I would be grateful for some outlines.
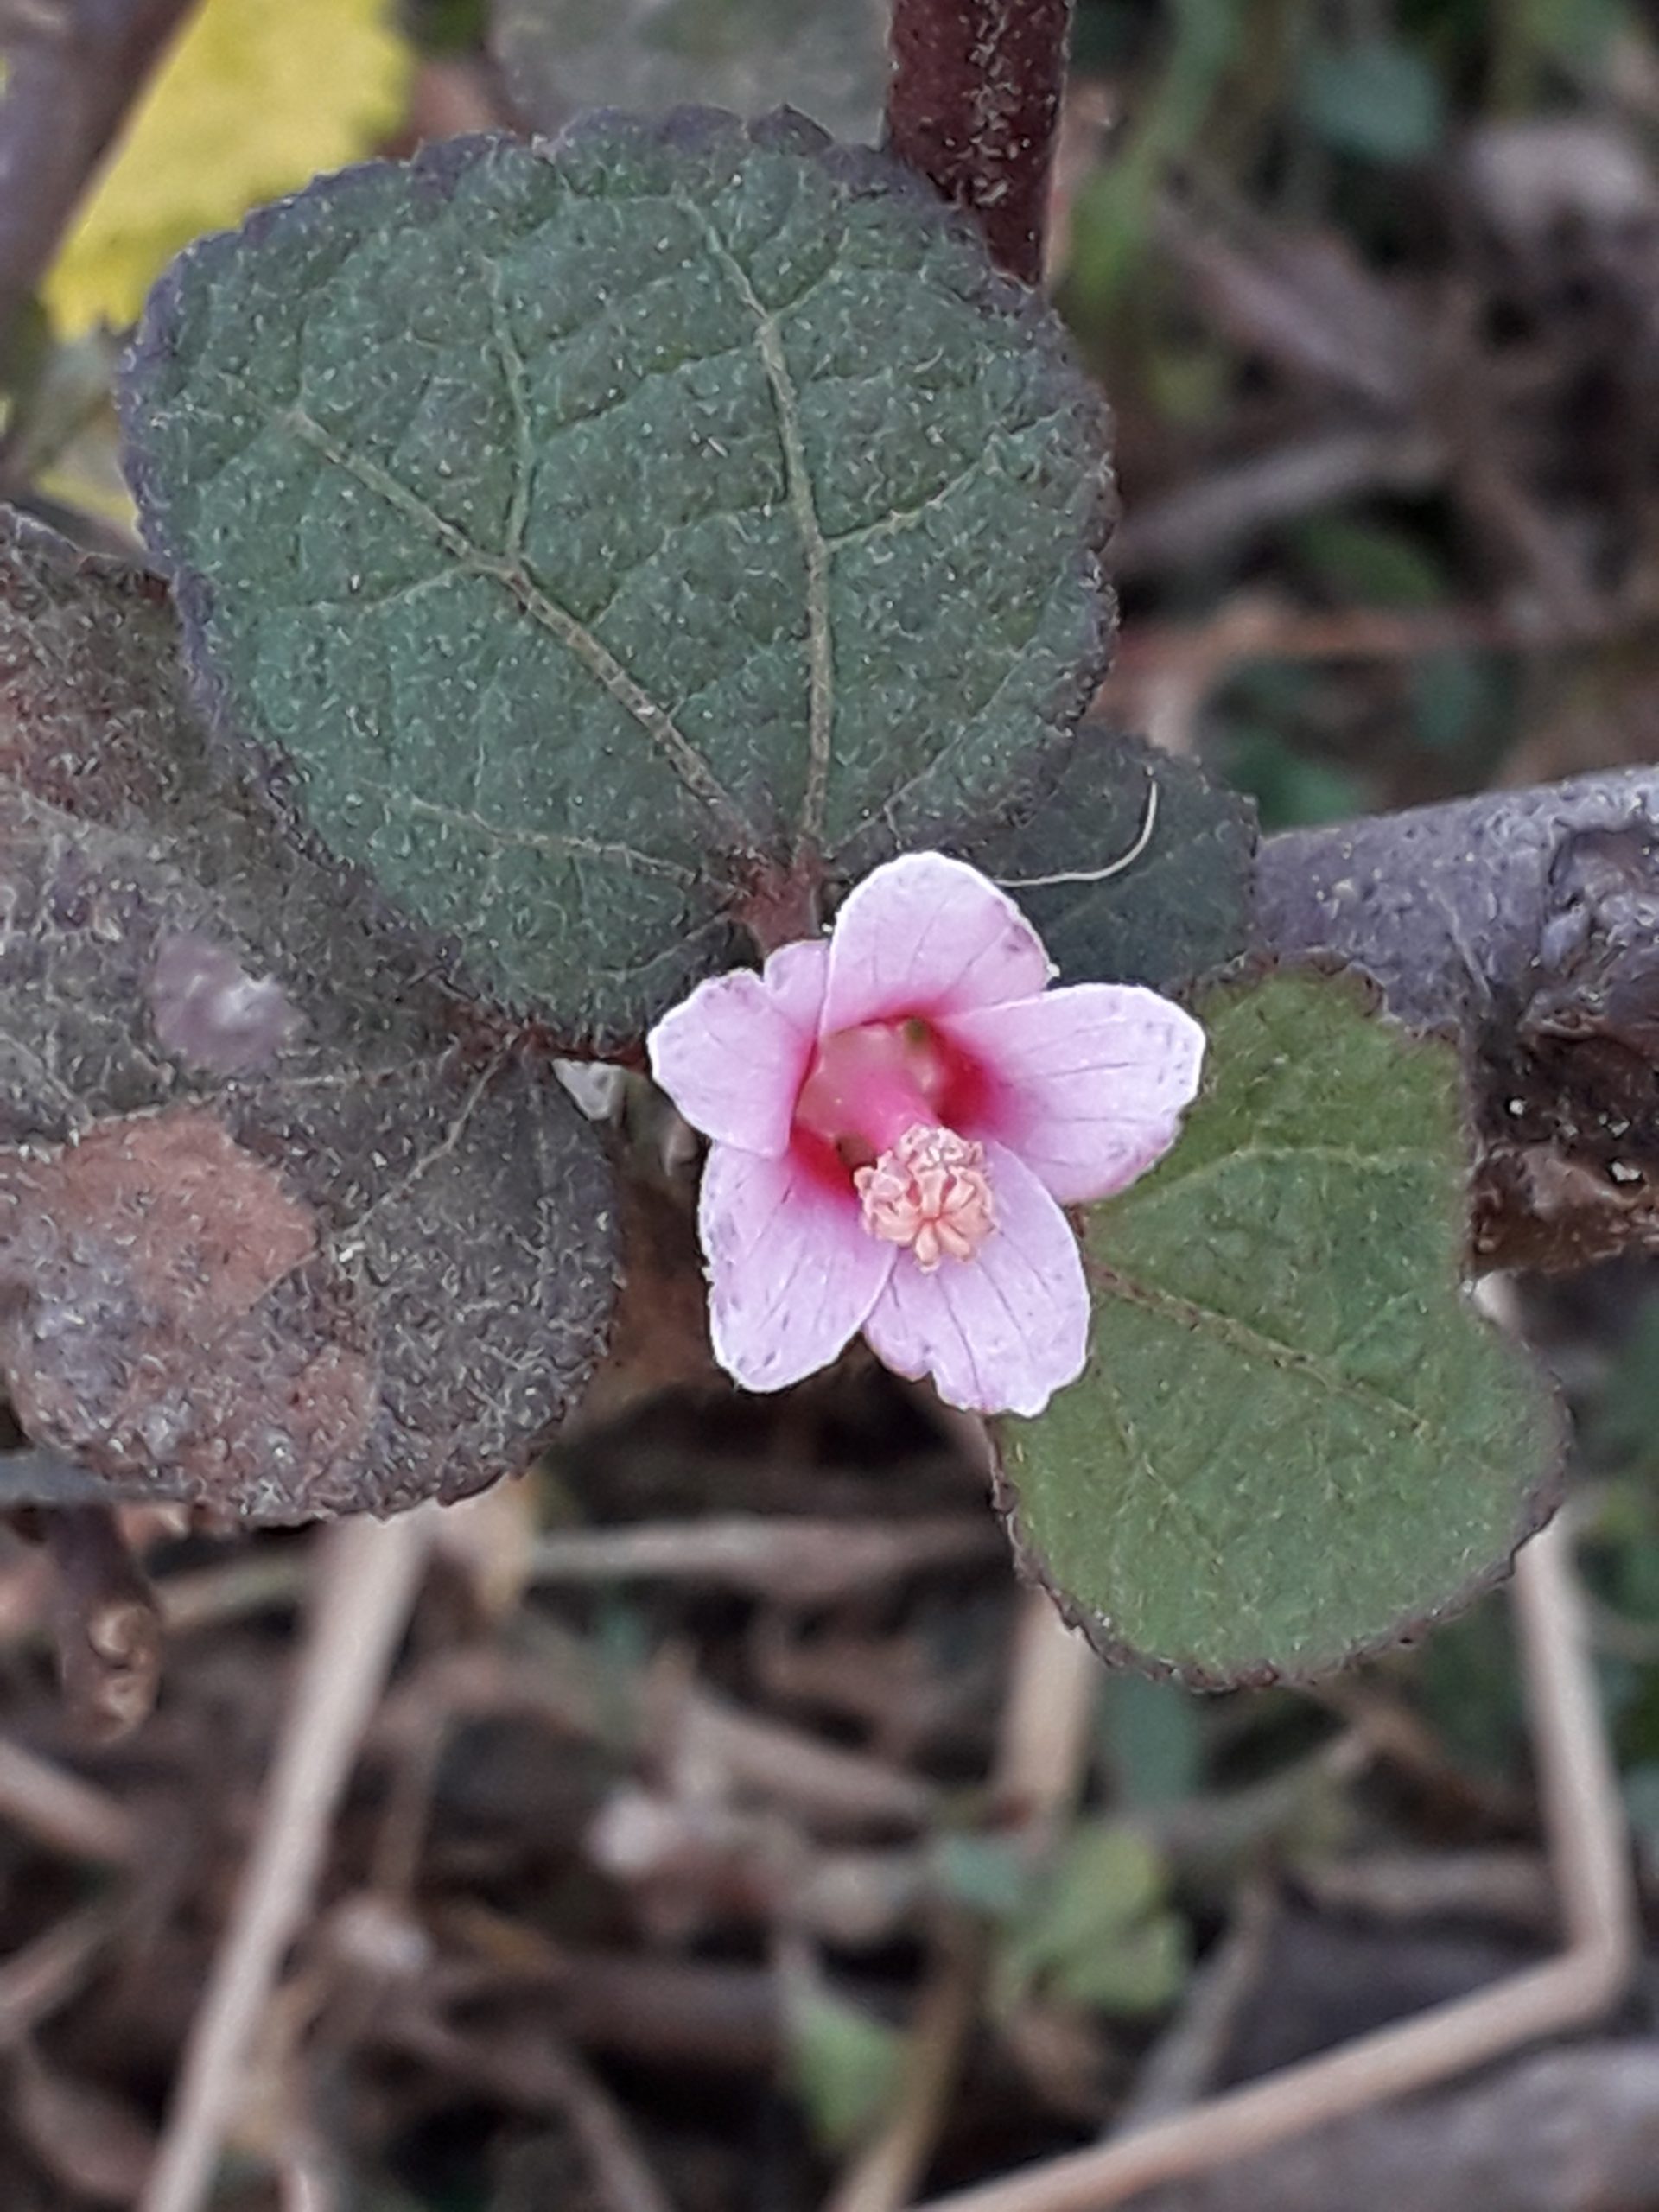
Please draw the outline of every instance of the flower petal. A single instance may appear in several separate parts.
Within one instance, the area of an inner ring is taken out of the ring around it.
[[[999,1225],[969,1262],[944,1263],[925,1274],[908,1255],[903,1255],[864,1325],[865,1336],[880,1359],[898,1372],[914,1378],[931,1374],[940,1395],[953,1405],[983,1413],[1039,1414],[1052,1394],[1079,1376],[1086,1356],[1090,1303],[1077,1242],[1061,1211],[1033,1174],[1006,1147],[993,1141],[985,1145]]]
[[[863,1324],[891,1273],[897,1254],[865,1230],[855,1197],[830,1188],[815,1169],[794,1153],[772,1160],[719,1143],[711,1149],[704,1173],[699,1213],[700,1233],[709,1270],[711,1332],[715,1357],[742,1387],[759,1392],[780,1389],[830,1363]]]
[[[1011,899],[972,868],[937,853],[904,856],[874,870],[853,890],[837,916],[830,944],[829,982],[820,1024],[825,1033],[884,1019],[938,1014],[1028,997],[1042,990],[1051,971],[1039,937]]]
[[[827,937],[787,943],[773,951],[764,963],[763,979],[767,993],[787,1018],[807,1036],[816,1038],[827,985],[830,944]]]
[[[1110,1195],[1129,1185],[1174,1142],[1181,1112],[1198,1090],[1205,1046],[1205,1032],[1191,1014],[1154,991],[1136,986],[1085,984],[1058,989],[1021,1002],[954,1016],[940,1026],[988,1077],[984,1109],[968,1136],[993,1135],[1015,1150],[1057,1199],[1068,1204]]]
[[[795,1103],[812,1055],[828,963],[828,944],[810,941],[783,948],[769,959],[763,975],[740,969],[706,981],[659,1020],[647,1039],[652,1073],[689,1122],[715,1141],[773,1158],[787,1147]]]

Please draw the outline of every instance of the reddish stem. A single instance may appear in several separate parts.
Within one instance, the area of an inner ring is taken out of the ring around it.
[[[887,115],[888,148],[975,216],[1000,267],[1029,284],[1040,281],[1049,181],[1064,84],[1073,0],[894,0],[891,36],[893,66]]]
[[[734,906],[734,916],[749,934],[764,957],[785,944],[817,936],[821,925],[822,865],[814,851],[804,850],[786,871],[775,864],[762,864]]]

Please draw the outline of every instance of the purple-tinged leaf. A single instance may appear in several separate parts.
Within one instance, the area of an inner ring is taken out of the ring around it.
[[[0,1374],[29,1438],[136,1495],[178,1495],[275,1520],[457,1497],[527,1461],[585,1381],[604,1336],[614,1287],[611,1182],[595,1137],[521,1039],[482,1014],[445,981],[431,945],[378,914],[365,890],[307,847],[276,791],[240,775],[207,738],[188,702],[166,594],[154,580],[91,559],[14,517],[0,521]]]

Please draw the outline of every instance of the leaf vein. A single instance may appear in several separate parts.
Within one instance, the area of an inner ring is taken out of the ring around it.
[[[805,568],[809,688],[809,746],[800,836],[803,849],[814,848],[821,836],[827,795],[835,709],[834,643],[830,611],[830,549],[818,518],[803,432],[800,398],[775,315],[766,308],[742,266],[706,213],[684,198],[678,203],[699,228],[754,324],[757,349],[772,396],[791,512],[800,538]]]
[[[565,834],[510,828],[478,811],[451,807],[395,787],[363,785],[391,805],[475,832],[499,846],[528,848],[573,859],[611,861],[641,873],[660,876],[687,888],[696,888],[700,880],[693,870],[624,842],[593,840]]]
[[[528,368],[512,331],[501,291],[500,264],[488,262],[489,296],[492,331],[512,419],[517,452],[505,531],[507,553],[514,561],[521,563],[534,461],[534,439],[528,398]]]
[[[1401,1420],[1421,1439],[1433,1435],[1433,1423],[1414,1407],[1376,1386],[1344,1375],[1326,1357],[1292,1344],[1204,1303],[1159,1289],[1096,1262],[1088,1264],[1088,1273],[1100,1288],[1191,1329],[1207,1329],[1235,1349],[1264,1359],[1278,1368],[1305,1373],[1331,1395],[1347,1397],[1373,1410]]]
[[[1328,1142],[1316,1141],[1289,1144],[1255,1143],[1244,1145],[1188,1166],[1181,1166],[1179,1147],[1167,1163],[1160,1165],[1156,1179],[1137,1189],[1133,1203],[1136,1211],[1149,1210],[1177,1192],[1185,1195],[1198,1185],[1219,1177],[1234,1166],[1252,1160],[1298,1165],[1321,1160],[1361,1171],[1376,1169],[1384,1173],[1408,1168],[1421,1171],[1428,1160],[1422,1146],[1386,1146],[1372,1151]]]
[[[488,552],[385,468],[339,444],[306,410],[295,406],[287,419],[297,437],[434,538],[462,571],[499,584],[527,615],[572,654],[605,692],[630,715],[691,795],[740,848],[753,842],[738,808],[672,717],[588,627],[537,586],[517,560]]]

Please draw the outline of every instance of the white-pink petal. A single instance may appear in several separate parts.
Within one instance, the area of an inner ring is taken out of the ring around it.
[[[700,1235],[709,1272],[711,1337],[716,1360],[742,1387],[753,1391],[778,1390],[830,1363],[863,1325],[891,1273],[897,1254],[865,1231],[855,1198],[834,1191],[795,1154],[771,1159],[716,1143],[705,1165],[699,1211]]]
[[[1015,1154],[993,1141],[986,1147],[998,1227],[968,1262],[944,1262],[927,1274],[903,1254],[863,1327],[876,1355],[897,1372],[913,1378],[929,1376],[948,1403],[980,1413],[1040,1414],[1052,1393],[1077,1379],[1086,1358],[1090,1303],[1077,1241],[1058,1205]]]
[[[1068,1204],[1110,1195],[1130,1184],[1169,1148],[1178,1133],[1180,1116],[1198,1090],[1204,1055],[1205,1033],[1191,1014],[1155,992],[1136,986],[1083,983],[1016,1003],[952,1016],[940,1027],[985,1069],[990,1081],[982,1123],[963,1132],[971,1136],[993,1135],[1015,1150],[1055,1198]]]
[[[764,975],[738,969],[706,981],[658,1023],[646,1041],[652,1075],[691,1125],[713,1140],[768,1156],[779,1156],[787,1147],[795,1103],[813,1053],[827,969],[828,944],[805,942],[782,949],[768,961]]]
[[[787,943],[773,951],[764,963],[763,981],[769,996],[792,1024],[807,1035],[817,1037],[828,981],[830,944],[827,937]]]
[[[1033,995],[1042,990],[1051,972],[1040,939],[1011,899],[966,863],[932,853],[906,855],[877,868],[852,891],[837,916],[830,944],[829,980],[820,1022],[826,1033],[873,1021],[941,1014]]]

